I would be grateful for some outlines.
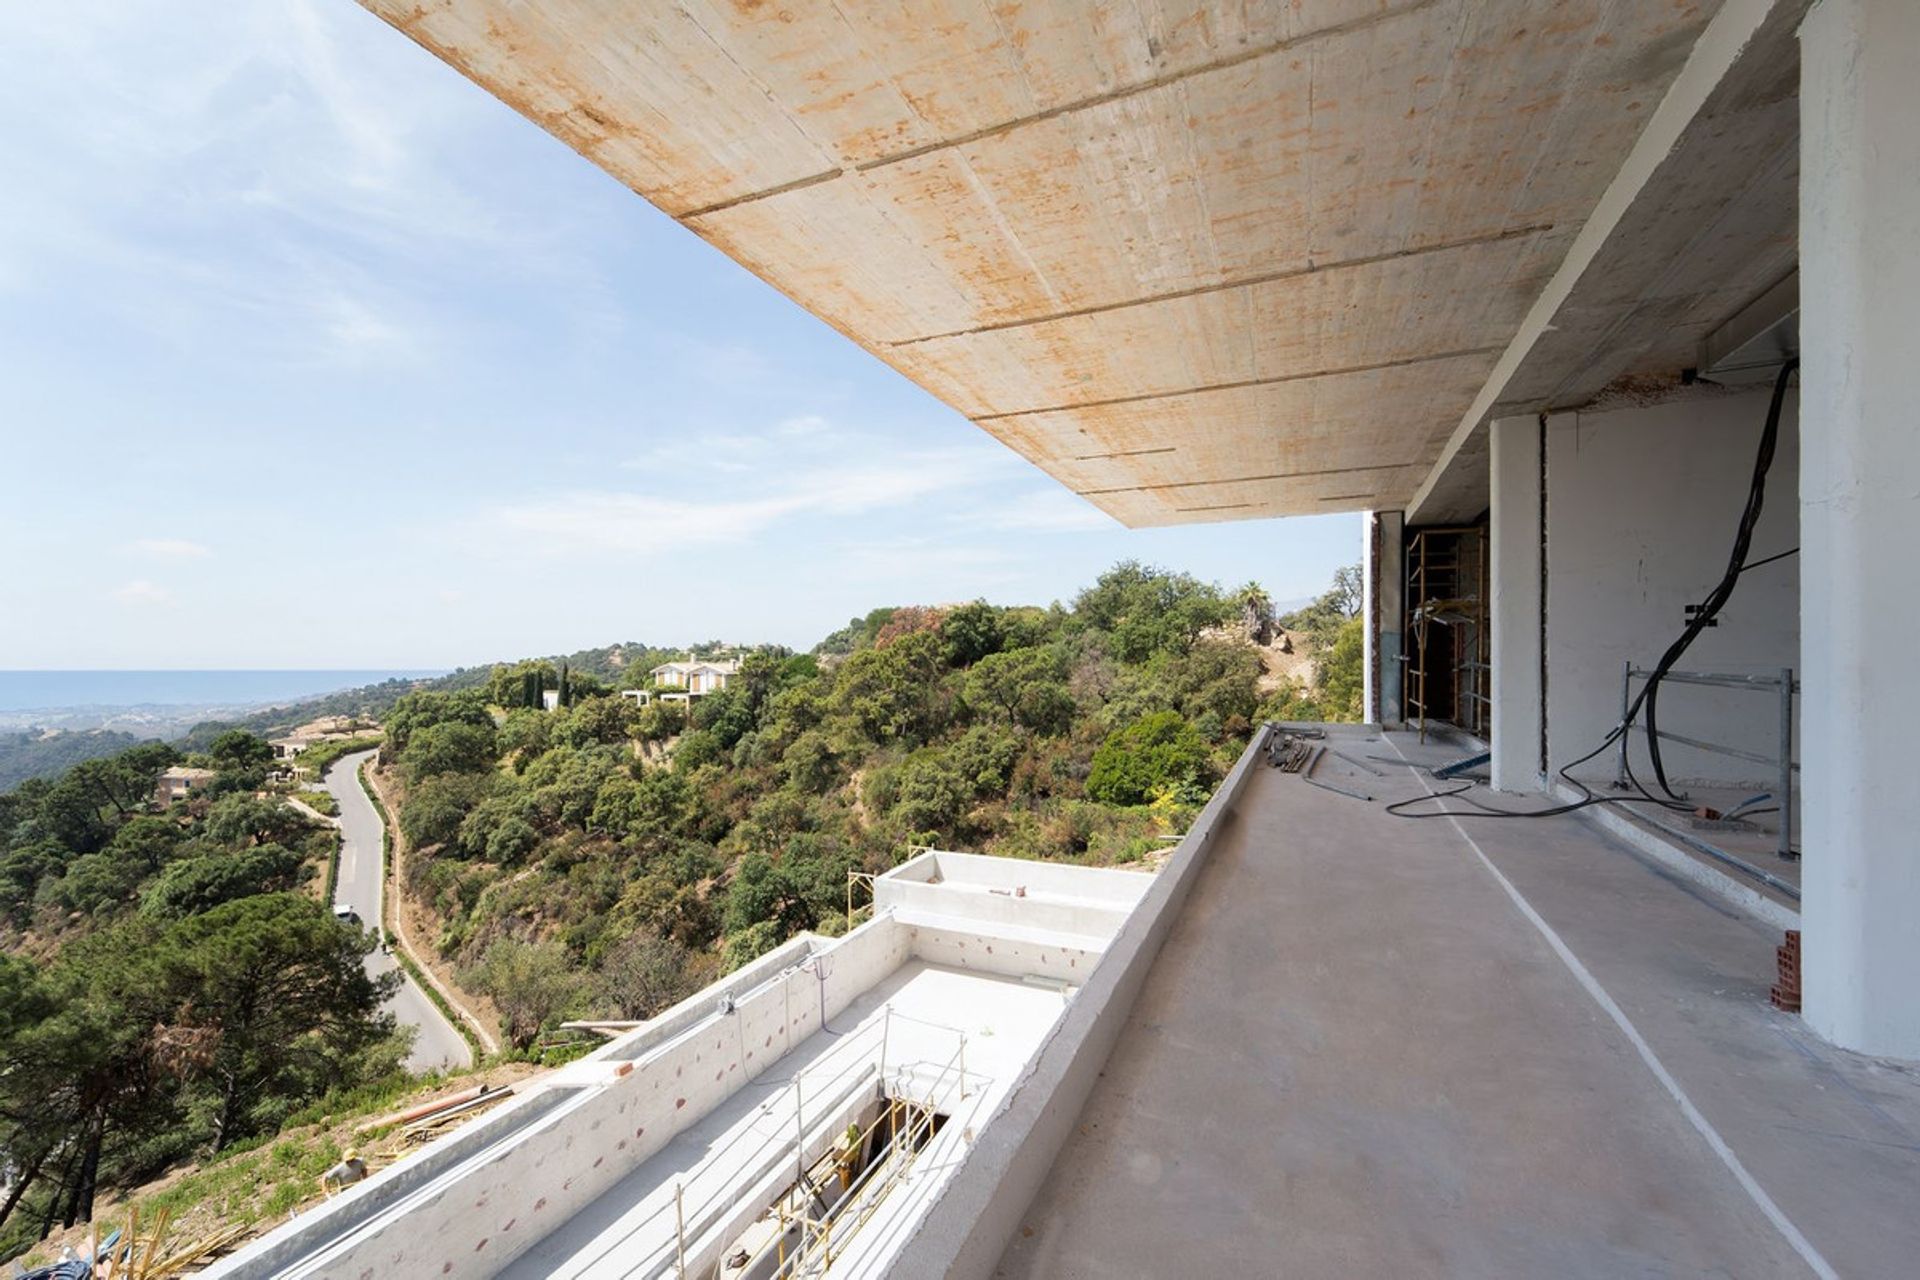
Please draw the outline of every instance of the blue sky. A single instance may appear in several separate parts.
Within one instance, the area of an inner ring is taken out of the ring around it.
[[[851,615],[883,603],[1065,599],[1115,560],[1131,556],[1230,584],[1257,579],[1281,601],[1315,595],[1359,550],[1359,518],[1349,515],[1128,532],[347,0],[9,6],[0,19],[0,522],[8,572],[0,618],[0,667],[436,667],[634,639],[663,644],[713,637],[809,645]]]

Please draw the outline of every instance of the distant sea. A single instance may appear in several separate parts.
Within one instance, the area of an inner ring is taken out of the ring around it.
[[[283,703],[399,678],[420,679],[447,674],[444,670],[379,670],[54,670],[36,671],[0,670],[0,711],[31,711],[44,709],[185,706],[237,707]]]

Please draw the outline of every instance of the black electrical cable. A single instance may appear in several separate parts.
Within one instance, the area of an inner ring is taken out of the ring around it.
[[[1648,754],[1658,786],[1667,798],[1678,800],[1667,780],[1657,726],[1657,707],[1660,683],[1705,628],[1709,626],[1734,592],[1745,566],[1753,533],[1764,506],[1766,481],[1776,449],[1779,425],[1787,384],[1799,365],[1797,357],[1786,360],[1776,378],[1748,495],[1724,577],[1697,610],[1680,637],[1668,649],[1644,685],[1643,696]]]
[[[1801,550],[1798,546],[1762,559],[1751,562],[1743,566],[1742,573],[1750,571],[1796,554]]]
[[[1447,792],[1433,792],[1385,806],[1385,812],[1401,817],[1543,818],[1563,815],[1596,805],[1648,803],[1680,811],[1693,807],[1675,795],[1668,784],[1660,754],[1656,712],[1659,683],[1725,605],[1744,571],[1798,552],[1796,548],[1748,565],[1745,559],[1764,503],[1766,478],[1774,456],[1786,387],[1799,362],[1795,357],[1784,364],[1775,383],[1746,501],[1737,530],[1727,571],[1650,674],[1619,724],[1589,753],[1557,769],[1559,776],[1581,793],[1581,799],[1540,810],[1505,810],[1466,797],[1471,810],[1447,809],[1416,813],[1404,812],[1405,807],[1427,801],[1462,797],[1477,784],[1471,782]],[[1652,794],[1632,771],[1629,751],[1625,772],[1639,796],[1599,796],[1569,772],[1601,754],[1627,734],[1644,709],[1649,755],[1664,797]]]

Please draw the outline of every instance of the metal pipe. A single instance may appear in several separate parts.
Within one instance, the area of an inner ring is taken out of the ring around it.
[[[1371,802],[1374,797],[1338,785],[1314,778],[1313,773],[1318,764],[1326,753],[1327,748],[1315,748],[1306,766],[1301,772],[1302,778],[1311,785],[1349,797],[1364,801]]]
[[[1703,854],[1726,864],[1769,885],[1798,903],[1801,898],[1799,888],[1753,865],[1685,832],[1661,822],[1648,813],[1634,815],[1675,839]]]
[[[1784,669],[1781,675],[1768,675],[1704,672],[1671,671],[1661,678],[1665,682],[1688,684],[1724,686],[1738,688],[1773,688],[1784,679],[1798,690],[1790,669]],[[1628,671],[1629,677],[1645,677],[1652,674],[1652,670],[1635,668],[1629,662]]]
[[[1630,660],[1624,664],[1621,704],[1620,728],[1616,758],[1616,771],[1615,788],[1622,789],[1627,788],[1629,742],[1628,721],[1631,709],[1630,686],[1635,670]]]
[[[1791,861],[1796,857],[1792,845],[1792,828],[1794,815],[1792,750],[1793,730],[1793,673],[1791,668],[1782,668],[1780,676],[1780,736],[1778,788],[1779,829],[1777,854],[1781,859]]]
[[[683,1189],[680,1183],[676,1181],[674,1194],[675,1200],[677,1255],[677,1277],[684,1280],[686,1273],[686,1248],[682,1199]]]
[[[1762,765],[1782,765],[1789,774],[1800,767],[1791,761],[1714,743],[1667,731],[1662,729],[1657,736],[1663,741],[1674,742],[1701,750],[1724,755]],[[1647,730],[1636,724],[1633,728],[1644,734]]]

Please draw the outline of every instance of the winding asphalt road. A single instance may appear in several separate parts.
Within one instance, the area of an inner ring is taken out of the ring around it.
[[[335,905],[350,907],[367,927],[377,927],[382,919],[382,878],[383,824],[379,813],[364,791],[357,771],[374,754],[373,750],[342,756],[325,774],[322,786],[338,800],[342,844]],[[402,984],[385,1006],[401,1024],[418,1028],[407,1066],[414,1072],[436,1069],[463,1069],[472,1065],[471,1046],[409,975],[402,974]],[[382,948],[367,956],[367,970],[376,976],[399,968],[398,961]]]

